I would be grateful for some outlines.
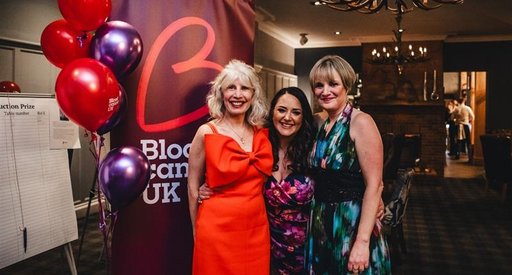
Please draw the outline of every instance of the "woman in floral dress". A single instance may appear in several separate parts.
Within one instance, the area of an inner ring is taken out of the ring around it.
[[[275,95],[271,103],[269,116],[272,121],[268,125],[274,158],[274,166],[272,176],[266,181],[264,194],[271,233],[271,274],[305,274],[304,265],[305,244],[307,237],[307,225],[309,221],[311,201],[313,197],[314,187],[312,180],[307,175],[307,158],[311,150],[314,131],[314,120],[306,97],[300,88],[290,87],[281,90]]]
[[[383,150],[380,134],[371,116],[352,107],[348,100],[347,94],[356,79],[353,69],[345,60],[338,56],[331,55],[321,59],[315,64],[310,73],[310,83],[319,105],[327,113],[328,117],[318,130],[310,157],[310,163],[315,184],[315,190],[307,252],[307,268],[310,274],[391,274],[388,246],[380,231],[379,222],[376,217],[381,197],[382,187]]]

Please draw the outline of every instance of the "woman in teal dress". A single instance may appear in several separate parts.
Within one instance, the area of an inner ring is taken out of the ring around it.
[[[327,118],[319,128],[309,161],[313,172],[313,178],[316,183],[309,231],[306,266],[310,274],[390,274],[391,270],[388,247],[384,238],[380,231],[380,223],[376,217],[381,197],[382,187],[383,150],[380,134],[371,116],[352,107],[348,100],[347,94],[355,81],[356,77],[352,68],[345,60],[338,56],[330,55],[321,59],[315,64],[310,73],[310,82],[317,102],[327,114]]]

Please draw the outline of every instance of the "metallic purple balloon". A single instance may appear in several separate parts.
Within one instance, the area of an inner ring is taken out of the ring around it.
[[[119,107],[117,111],[113,113],[109,119],[101,126],[95,131],[100,135],[110,132],[113,128],[117,126],[124,117],[126,112],[127,106],[127,97],[126,93],[124,89],[121,85],[119,85],[121,94],[120,98]]]
[[[139,63],[142,57],[143,50],[143,46],[141,38],[139,34],[132,25],[122,21],[110,21],[101,25],[96,31],[90,45],[90,56],[98,60],[112,70],[118,79],[125,76],[133,71]]]
[[[146,155],[138,148],[130,146],[122,146],[111,150],[100,164],[98,177],[101,190],[114,209],[117,210],[126,206],[136,199],[145,189],[149,182],[151,173],[150,168],[150,163]]]

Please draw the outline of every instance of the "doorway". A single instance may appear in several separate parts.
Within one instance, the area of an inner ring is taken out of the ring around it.
[[[472,109],[475,119],[471,122],[470,141],[470,149],[466,152],[462,153],[460,159],[452,160],[448,156],[449,140],[447,137],[447,165],[445,167],[445,174],[452,174],[446,169],[451,169],[453,164],[463,164],[471,166],[483,166],[483,156],[479,136],[485,133],[486,127],[486,71],[460,71],[458,72],[445,72],[443,76],[444,80],[444,91],[445,107],[453,100],[459,100],[461,97],[466,96],[466,105]],[[448,128],[447,130],[447,136],[448,138]]]

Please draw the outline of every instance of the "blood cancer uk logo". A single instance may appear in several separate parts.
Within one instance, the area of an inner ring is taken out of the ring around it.
[[[150,124],[145,116],[147,103],[149,81],[158,58],[165,44],[179,31],[184,28],[191,26],[200,26],[206,28],[207,34],[204,44],[198,52],[190,58],[184,61],[174,64],[171,66],[174,73],[179,74],[195,69],[212,69],[220,72],[224,67],[212,61],[206,59],[213,49],[215,42],[215,33],[210,24],[201,18],[195,17],[184,17],[172,23],[167,27],[163,31],[156,39],[147,56],[142,72],[139,84],[137,89],[136,108],[136,119],[137,123],[142,130],[146,132],[163,132],[179,128],[198,120],[208,114],[208,107],[204,104],[196,109],[169,120]]]

